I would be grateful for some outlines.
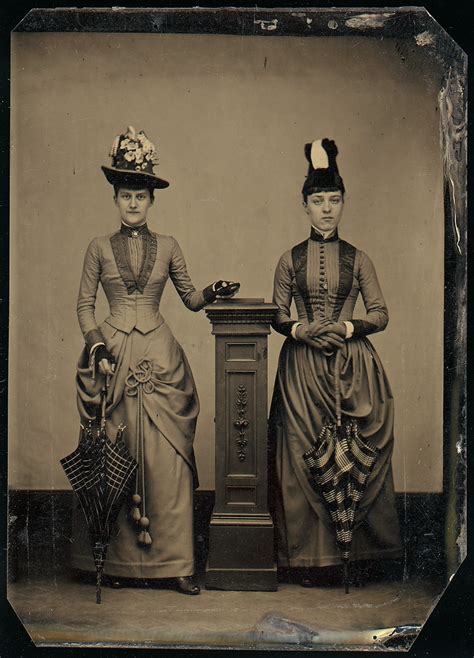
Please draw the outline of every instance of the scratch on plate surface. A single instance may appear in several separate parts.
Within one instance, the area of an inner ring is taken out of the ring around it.
[[[360,29],[377,28],[383,28],[388,19],[394,16],[396,12],[385,12],[383,13],[360,14],[346,20],[345,25],[350,28]]]
[[[441,141],[445,176],[448,183],[451,205],[453,226],[457,251],[462,256],[461,237],[461,228],[460,223],[464,224],[466,199],[465,186],[466,146],[466,124],[464,108],[465,100],[465,92],[462,75],[450,69],[445,85],[439,93],[439,103],[441,118]]]
[[[415,640],[421,629],[421,625],[415,624],[407,624],[407,625],[396,627],[389,633],[376,639],[383,646],[389,647],[394,650],[401,649],[407,641],[411,643]]]
[[[428,31],[425,31],[415,35],[415,40],[418,46],[424,46],[433,45],[435,42],[435,37],[432,33]]]
[[[459,534],[456,541],[459,551],[460,562],[464,561],[467,555],[467,538],[466,523],[462,523]],[[464,519],[466,519],[466,511],[464,511]]]
[[[312,645],[317,638],[319,634],[316,630],[305,624],[280,617],[271,613],[264,616],[262,620],[256,625],[255,632],[259,639],[268,639],[273,642],[279,637],[289,643],[294,644]]]

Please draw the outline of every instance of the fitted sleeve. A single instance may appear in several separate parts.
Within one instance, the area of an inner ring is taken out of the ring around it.
[[[274,280],[273,303],[278,306],[278,310],[275,315],[272,326],[276,331],[286,336],[290,336],[292,327],[298,322],[291,319],[292,287],[291,283],[292,281],[289,262],[287,254],[283,254],[278,263],[275,272]]]
[[[182,251],[177,241],[173,239],[169,269],[169,275],[173,283],[176,290],[187,308],[193,311],[198,311],[204,307],[207,303],[205,299],[202,291],[198,291],[193,285],[190,277],[187,271],[186,265]]]
[[[84,260],[82,273],[77,302],[77,313],[79,324],[85,340],[86,344],[89,349],[93,346],[99,343],[105,343],[104,339],[98,327],[95,317],[95,308],[97,293],[101,272],[101,264],[99,248],[96,238],[88,246]]]
[[[356,338],[384,330],[387,325],[389,320],[387,307],[378,281],[375,269],[371,260],[364,252],[360,252],[360,261],[358,275],[359,284],[366,311],[365,317],[351,320],[354,327],[353,337]]]

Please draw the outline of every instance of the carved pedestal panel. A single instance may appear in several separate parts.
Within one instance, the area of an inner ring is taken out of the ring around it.
[[[277,590],[277,581],[273,547],[273,523],[268,510],[267,481],[267,340],[272,319],[277,307],[260,299],[232,299],[213,304],[206,309],[216,337],[216,445],[216,464],[215,505],[210,523],[209,554],[206,572],[206,587],[231,590]]]

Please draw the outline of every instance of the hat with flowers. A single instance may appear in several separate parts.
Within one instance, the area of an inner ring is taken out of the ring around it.
[[[140,186],[152,188],[165,188],[169,186],[169,182],[155,175],[152,170],[158,161],[154,144],[148,139],[143,130],[137,132],[133,126],[128,126],[126,133],[116,136],[109,153],[112,160],[111,166],[102,166],[103,171],[109,183],[113,185],[121,185]]]

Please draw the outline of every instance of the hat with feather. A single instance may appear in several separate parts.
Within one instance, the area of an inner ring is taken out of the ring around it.
[[[311,142],[305,145],[305,155],[309,164],[308,172],[302,190],[302,195],[308,195],[316,191],[323,190],[340,190],[343,194],[345,190],[343,180],[339,173],[336,158],[338,154],[338,150],[335,141],[325,138]]]
[[[151,188],[165,188],[169,186],[169,182],[155,175],[152,168],[158,163],[155,147],[142,130],[137,133],[133,126],[128,126],[127,131],[123,134],[116,136],[109,153],[112,160],[111,166],[102,166],[103,171],[109,183],[113,185],[119,185],[136,187],[141,186]]]

